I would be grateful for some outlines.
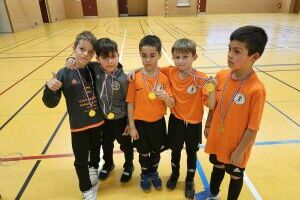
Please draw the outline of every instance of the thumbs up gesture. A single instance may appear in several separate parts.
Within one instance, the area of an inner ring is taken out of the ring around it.
[[[62,84],[58,79],[57,81],[56,74],[55,72],[51,72],[52,74],[52,79],[48,80],[46,84],[50,90],[54,92],[61,88]]]

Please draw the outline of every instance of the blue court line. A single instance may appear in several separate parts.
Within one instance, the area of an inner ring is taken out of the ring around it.
[[[270,145],[286,144],[295,144],[300,143],[300,139],[293,139],[291,140],[286,140],[270,141],[261,141],[255,142],[254,146],[255,144],[255,146]]]
[[[204,172],[201,164],[199,160],[197,158],[196,163],[196,165],[198,173],[204,186],[205,191],[206,190],[209,189],[209,184]]]
[[[292,140],[287,140],[269,141],[261,141],[255,142],[254,146],[268,146],[272,145],[287,144],[295,144],[300,143],[300,139],[290,139]],[[208,190],[209,188],[209,184],[204,172],[204,171],[201,164],[199,160],[197,158],[196,162],[197,170],[202,182],[204,186],[204,190]],[[203,143],[199,146],[202,150],[205,146]],[[197,194],[198,194],[201,192],[197,193],[196,194],[195,196],[197,200]]]
[[[300,139],[291,139],[287,140],[282,140],[266,141],[258,141],[254,143],[254,146],[267,146],[274,145],[289,144],[296,144],[300,143]],[[198,147],[202,149],[206,146],[203,144],[202,144]]]

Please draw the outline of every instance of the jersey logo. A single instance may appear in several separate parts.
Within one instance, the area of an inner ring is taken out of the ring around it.
[[[195,85],[190,85],[187,89],[187,93],[192,94],[196,93],[197,89]]]
[[[236,173],[241,173],[240,169],[238,168],[236,168],[232,171]]]
[[[237,105],[241,105],[245,103],[245,95],[241,93],[237,93],[235,97],[234,96],[234,101]]]
[[[157,84],[156,89],[156,91],[160,91],[163,90],[163,85],[161,84]]]
[[[78,81],[77,83],[76,79],[73,79],[71,82],[72,85],[77,85]]]
[[[120,85],[118,81],[113,81],[113,85],[112,86],[113,90],[119,90],[120,89]]]

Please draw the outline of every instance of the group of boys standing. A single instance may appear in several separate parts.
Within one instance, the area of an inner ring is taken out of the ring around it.
[[[67,59],[67,67],[63,68],[48,81],[44,91],[43,100],[46,106],[55,107],[59,102],[62,91],[66,100],[72,134],[72,146],[75,157],[74,165],[78,176],[80,189],[83,193],[83,199],[97,199],[98,179],[103,180],[107,178],[115,166],[113,160],[114,139],[118,141],[125,158],[124,169],[120,181],[127,182],[131,179],[134,168],[133,163],[133,146],[137,149],[141,171],[140,188],[146,192],[150,191],[151,185],[156,189],[162,189],[162,181],[158,172],[161,152],[169,148],[171,152],[171,164],[172,172],[165,186],[170,190],[175,190],[179,176],[181,152],[185,143],[187,158],[187,166],[185,182],[185,197],[193,200],[195,195],[194,180],[196,169],[197,152],[202,141],[202,120],[205,104],[210,110],[205,124],[204,133],[207,139],[205,151],[210,154],[209,159],[214,166],[211,174],[210,189],[199,194],[197,198],[204,199],[220,199],[220,186],[226,171],[231,177],[227,198],[231,200],[238,199],[243,183],[243,174],[260,124],[266,93],[263,85],[252,68],[253,64],[263,53],[267,40],[267,35],[262,28],[253,26],[244,26],[231,33],[228,54],[228,69],[220,70],[214,79],[192,67],[193,62],[197,59],[196,44],[191,40],[185,38],[177,40],[172,47],[172,56],[175,66],[159,67],[158,62],[161,56],[161,41],[157,36],[147,35],[139,42],[139,52],[144,68],[133,70],[127,77],[120,62],[117,44],[108,38],[103,38],[96,40],[92,33],[86,31],[78,35],[74,44],[74,57]],[[98,175],[100,148],[101,144],[103,149],[104,166]],[[168,122],[168,130],[164,118],[168,106],[171,112]],[[97,62],[90,62],[95,50]]]

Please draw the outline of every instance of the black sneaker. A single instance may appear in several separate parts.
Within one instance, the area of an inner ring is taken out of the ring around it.
[[[185,197],[188,199],[194,199],[195,194],[194,181],[186,181],[185,184]]]
[[[120,179],[120,182],[125,183],[130,181],[132,177],[132,174],[134,170],[134,166],[127,166],[129,167],[125,167]]]
[[[170,190],[174,190],[176,187],[179,176],[175,175],[172,173],[168,180],[166,184],[166,187]]]
[[[114,164],[109,166],[108,166],[104,164],[103,168],[102,169],[99,174],[99,178],[100,180],[104,180],[108,177],[110,173],[115,167],[115,166]]]

